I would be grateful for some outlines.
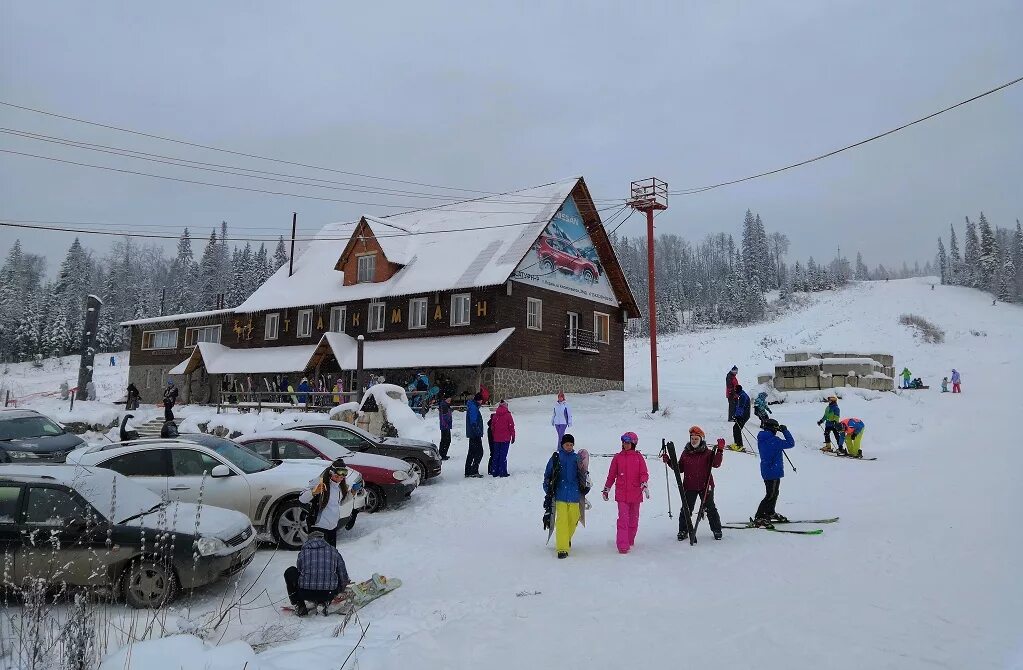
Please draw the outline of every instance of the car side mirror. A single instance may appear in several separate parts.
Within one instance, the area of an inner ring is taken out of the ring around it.
[[[211,472],[211,476],[214,478],[219,478],[228,477],[232,475],[230,468],[225,465],[221,464],[214,467]]]

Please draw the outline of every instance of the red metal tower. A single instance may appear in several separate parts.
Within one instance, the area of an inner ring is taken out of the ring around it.
[[[654,222],[655,212],[668,208],[668,190],[666,182],[653,177],[631,182],[629,205],[636,210],[645,213],[647,218],[648,291],[648,310],[650,329],[651,389],[652,412],[657,412],[659,408],[657,356],[657,321],[655,295],[654,238]]]

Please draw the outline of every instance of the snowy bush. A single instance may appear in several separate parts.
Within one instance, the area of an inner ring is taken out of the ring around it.
[[[915,329],[917,334],[921,336],[927,343],[943,343],[945,336],[944,331],[934,324],[917,315],[909,314],[903,314],[900,318],[900,323]]]

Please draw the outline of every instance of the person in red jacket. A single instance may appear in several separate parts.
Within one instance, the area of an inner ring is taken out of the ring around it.
[[[706,443],[704,431],[697,425],[690,428],[689,436],[690,440],[679,457],[679,466],[683,476],[683,489],[685,493],[687,506],[690,511],[694,511],[697,498],[702,501],[715,540],[722,540],[722,529],[720,517],[714,501],[714,481],[711,469],[721,467],[725,442],[723,438],[718,439],[716,449],[710,449]],[[680,509],[679,529],[677,540],[682,541],[687,540],[691,521],[686,519]],[[669,462],[667,454],[662,454],[662,461]]]
[[[508,477],[507,462],[510,445],[515,442],[515,426],[513,417],[508,408],[506,401],[502,399],[492,417],[491,427],[493,438],[493,463],[490,474],[495,477]]]
[[[730,422],[734,420],[737,395],[736,388],[739,384],[737,376],[738,367],[733,365],[731,369],[726,375],[726,396],[728,403],[728,421]]]
[[[608,501],[611,486],[615,485],[615,498],[619,509],[616,543],[620,554],[627,554],[634,544],[638,529],[640,505],[644,497],[649,498],[647,483],[649,475],[643,455],[637,451],[638,438],[634,432],[627,432],[621,436],[622,450],[613,457],[602,494],[603,500]]]

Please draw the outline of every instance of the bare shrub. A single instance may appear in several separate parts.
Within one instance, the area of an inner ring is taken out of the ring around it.
[[[904,314],[900,316],[900,323],[914,329],[914,334],[923,338],[925,342],[932,343],[944,343],[945,332],[939,327],[920,316],[911,314]]]

